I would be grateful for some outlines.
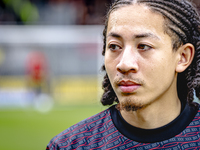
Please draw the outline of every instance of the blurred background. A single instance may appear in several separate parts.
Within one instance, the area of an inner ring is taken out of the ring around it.
[[[40,150],[44,149],[51,138],[70,126],[80,121],[105,109],[105,107],[101,106],[99,101],[102,93],[101,84],[103,77],[101,70],[103,59],[101,55],[103,38],[102,34],[106,11],[113,0],[0,0],[0,142],[0,149],[5,150],[22,150],[26,149],[33,150]],[[194,2],[200,11],[200,0],[194,0]]]

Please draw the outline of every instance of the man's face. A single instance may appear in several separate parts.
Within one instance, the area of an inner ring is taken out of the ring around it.
[[[121,7],[110,14],[107,31],[105,59],[105,65],[108,76],[112,86],[121,104],[129,102],[128,103],[137,107],[142,107],[157,103],[161,103],[176,94],[176,80],[177,74],[175,70],[178,63],[178,53],[173,51],[171,38],[164,31],[164,18],[159,14],[151,11],[147,6],[134,4],[134,5]]]

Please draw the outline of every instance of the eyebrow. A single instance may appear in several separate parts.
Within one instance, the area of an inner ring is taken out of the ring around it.
[[[137,34],[133,36],[133,39],[147,38],[149,37],[152,38],[159,40],[161,39],[157,36],[151,33],[140,33],[142,34]],[[108,34],[107,37],[111,36],[112,37],[118,38],[122,38],[119,34],[112,32]]]
[[[157,36],[151,33],[142,33],[144,34],[140,34],[134,35],[134,38],[149,38],[147,37],[158,39],[156,40],[160,40],[161,39]]]
[[[112,32],[108,34],[107,37],[112,36],[110,37],[120,38],[122,37],[118,34],[113,32]]]

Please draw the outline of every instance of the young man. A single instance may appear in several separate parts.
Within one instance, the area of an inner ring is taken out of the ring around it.
[[[189,149],[200,149],[200,116],[199,105],[192,102],[194,98],[194,92],[199,98],[200,66],[200,21],[199,17],[191,3],[186,0],[116,0],[108,12],[104,33],[104,47],[103,54],[105,57],[105,64],[103,67],[106,73],[103,84],[104,93],[101,101],[103,105],[112,105],[115,101],[117,104],[98,114],[80,122],[64,131],[52,139],[46,148],[51,150],[60,149],[127,149],[136,149],[140,150],[147,149],[166,149],[170,150]]]

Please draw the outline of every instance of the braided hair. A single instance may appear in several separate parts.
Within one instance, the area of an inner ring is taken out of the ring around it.
[[[105,26],[103,33],[104,41],[103,49],[102,54],[104,57],[106,48],[106,37],[108,22],[109,17],[111,13],[117,9],[125,6],[135,4],[133,3],[143,4],[149,7],[154,13],[159,13],[163,16],[165,21],[164,26],[164,32],[170,36],[172,40],[172,48],[174,52],[182,45],[189,43],[193,44],[195,51],[195,55],[193,60],[190,66],[183,72],[178,74],[177,85],[178,96],[182,102],[187,102],[191,105],[198,105],[193,103],[194,97],[194,93],[200,100],[200,18],[195,7],[194,7],[192,3],[187,0],[116,0],[112,5],[109,10],[106,17]],[[116,102],[118,103],[119,101],[112,87],[108,77],[107,73],[106,73],[103,80],[102,87],[104,91],[103,95],[100,102],[104,105],[110,105]],[[102,70],[105,71],[105,65],[103,65]]]

